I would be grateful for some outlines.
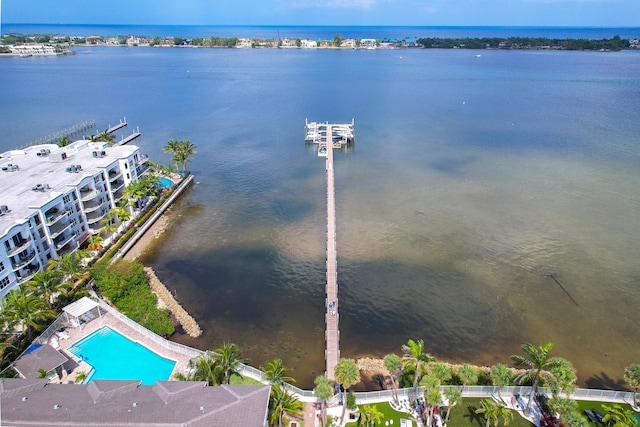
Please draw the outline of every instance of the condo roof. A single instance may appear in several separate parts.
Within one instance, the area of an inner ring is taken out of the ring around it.
[[[36,145],[25,149],[8,151],[0,155],[0,205],[8,207],[8,212],[0,212],[0,235],[8,232],[12,226],[22,223],[33,213],[33,209],[40,208],[50,201],[80,184],[85,177],[95,175],[118,159],[127,158],[137,150],[138,146],[130,145],[109,147],[107,143],[79,140],[62,149],[54,144]],[[78,165],[82,168],[68,173],[67,168]],[[105,156],[101,157],[92,153],[105,151]]]
[[[0,394],[2,421],[10,425],[49,426],[53,425],[74,426],[191,426],[226,427],[230,426],[261,427],[265,425],[270,390],[270,386],[229,385],[209,387],[203,382],[160,381],[152,386],[141,385],[139,381],[117,381],[95,380],[89,384],[49,384],[44,380],[13,379],[0,379]]]

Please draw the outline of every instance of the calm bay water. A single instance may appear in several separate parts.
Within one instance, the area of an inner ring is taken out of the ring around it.
[[[335,153],[341,317],[341,348],[344,358],[398,352],[407,338],[424,338],[432,355],[445,360],[492,364],[509,360],[523,342],[556,342],[554,353],[574,362],[582,385],[621,388],[624,367],[640,360],[637,326],[640,242],[640,52],[611,53],[483,51],[479,59],[473,51],[444,50],[339,51],[329,50],[239,50],[112,48],[80,49],[75,56],[55,58],[11,58],[0,60],[1,149],[12,148],[78,122],[95,118],[102,129],[124,116],[144,133],[138,144],[154,159],[169,162],[161,147],[171,138],[188,139],[199,147],[191,168],[198,182],[171,211],[171,226],[144,258],[206,331],[198,341],[179,335],[176,340],[204,349],[216,347],[229,340],[240,345],[255,367],[272,357],[282,357],[302,387],[311,387],[313,378],[324,370],[324,264],[326,217],[324,161],[303,140],[305,119],[345,123],[355,117],[357,142],[350,151]],[[570,294],[577,306],[553,280],[554,276]]]

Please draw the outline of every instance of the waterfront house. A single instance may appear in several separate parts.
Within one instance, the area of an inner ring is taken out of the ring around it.
[[[25,44],[23,45],[18,45],[10,47],[11,53],[27,56],[36,55],[38,56],[57,55],[55,47],[49,45],[35,44]]]
[[[301,47],[304,48],[317,48],[318,45],[316,41],[308,39],[305,39],[301,40]]]

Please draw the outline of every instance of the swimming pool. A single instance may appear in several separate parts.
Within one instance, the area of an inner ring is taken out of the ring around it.
[[[144,385],[152,385],[159,380],[168,380],[176,363],[175,361],[163,358],[142,345],[132,341],[109,327],[105,326],[75,344],[69,349],[72,353],[81,358],[91,365],[94,369],[85,382],[89,382],[96,379],[141,380]]]
[[[174,185],[174,182],[171,180],[165,177],[162,177],[158,183],[159,186],[163,188],[165,188],[170,187]]]

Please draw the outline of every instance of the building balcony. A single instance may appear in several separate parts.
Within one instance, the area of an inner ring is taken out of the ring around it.
[[[31,264],[24,268],[20,271],[16,272],[17,281],[20,284],[24,283],[32,279],[37,272],[41,270],[39,266],[36,262],[35,264]]]
[[[14,256],[18,254],[28,248],[31,244],[31,239],[30,237],[28,238],[23,240],[17,244],[17,246],[10,250],[7,254],[10,257]]]
[[[120,171],[110,171],[109,174],[109,181],[112,182],[117,179],[117,178],[122,177],[122,172]]]
[[[140,176],[150,168],[146,162],[144,163],[137,164],[136,171],[137,176]]]
[[[66,230],[71,227],[71,223],[69,222],[64,223],[60,222],[57,223],[57,224],[49,228],[52,240],[53,239],[55,239],[60,235]]]
[[[97,201],[85,203],[83,203],[83,209],[86,215],[87,214],[88,214],[95,211],[99,209],[105,205],[105,201],[101,201]]]
[[[14,272],[22,268],[30,263],[35,259],[36,255],[36,251],[31,251],[24,256],[19,258],[18,262],[12,259],[12,269]]]
[[[96,211],[89,215],[87,215],[87,224],[90,226],[97,223],[101,220],[106,217],[108,211],[104,211],[104,212],[100,211]]]
[[[124,185],[124,180],[119,180],[112,183],[111,182],[112,192],[115,193],[124,188],[125,184]]]
[[[70,242],[75,238],[73,234],[71,234],[67,236],[61,236],[63,237],[56,240],[54,240],[55,247],[57,251],[61,250],[64,246]]]
[[[46,213],[45,216],[46,214],[47,223],[46,221],[47,226],[51,226],[66,216],[66,211],[62,210],[64,211],[58,212],[56,209],[55,211],[51,211]]]
[[[96,197],[100,194],[100,191],[99,191],[95,189],[90,189],[86,190],[82,189],[80,191],[80,198],[82,202],[90,201]]]
[[[78,246],[77,242],[73,241],[69,241],[69,242],[59,249],[57,251],[58,256],[62,256],[63,255],[68,254],[74,251],[78,248]]]

